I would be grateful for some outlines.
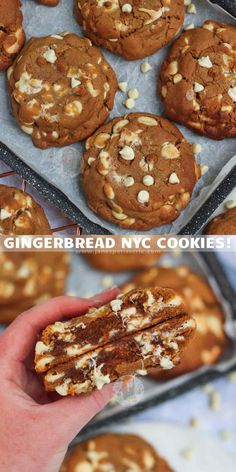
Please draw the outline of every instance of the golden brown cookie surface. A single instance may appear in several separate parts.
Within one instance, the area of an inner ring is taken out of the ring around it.
[[[160,93],[164,103],[166,116],[191,128],[200,134],[204,134],[214,139],[221,139],[236,136],[236,26],[206,21],[202,27],[186,31],[176,40],[162,66],[159,79]]]
[[[66,280],[69,269],[69,259],[67,254],[42,252],[35,253],[28,253],[6,252],[0,254],[0,323],[9,323],[19,314],[24,311],[55,296],[62,295],[64,292]]]
[[[152,54],[167,44],[176,34],[183,22],[184,16],[184,4],[183,0],[120,0],[100,0],[96,2],[92,0],[75,0],[76,10],[76,14],[78,21],[83,27],[85,33],[94,43],[122,56],[126,59],[131,60],[139,59]]]
[[[37,203],[33,199],[29,194],[17,188],[0,185],[0,234],[9,235],[44,235],[51,234],[51,229],[44,211],[42,207]]]
[[[21,4],[20,0],[11,0],[11,2],[8,0],[1,0],[0,5],[0,71],[5,69],[11,65],[14,59],[22,47],[24,43],[25,39],[25,35],[22,26],[22,16],[20,8]]]
[[[236,208],[232,208],[218,215],[211,220],[210,221],[205,229],[205,234],[212,235],[236,235]]]
[[[128,229],[147,230],[167,224],[176,219],[189,202],[194,187],[198,177],[198,171],[191,146],[176,127],[168,121],[156,115],[145,113],[134,113],[121,117],[117,117],[100,128],[86,141],[86,151],[83,159],[82,180],[88,204],[92,210],[103,218],[124,228]]]
[[[104,122],[113,107],[114,97],[117,86],[116,76],[100,51],[88,40],[71,33],[62,33],[40,38],[32,38],[23,49],[20,57],[8,71],[10,95],[14,114],[22,130],[31,136],[34,144],[41,148],[47,148],[53,146],[62,146],[77,142],[89,136],[100,125]]]
[[[106,470],[112,472],[121,472],[134,470],[137,472],[171,472],[172,470],[165,460],[158,454],[154,448],[141,437],[131,434],[122,434],[106,433],[90,439],[81,443],[73,449],[67,456],[61,468],[60,472],[102,472]]]
[[[143,268],[154,265],[154,264],[161,254],[148,254],[134,253],[136,254],[128,253],[121,254],[111,253],[91,253],[89,254],[84,254],[84,255],[90,264],[97,269],[104,271],[111,272],[119,272],[138,269]]]
[[[43,5],[50,6],[52,7],[57,6],[60,0],[37,0],[37,2]]]
[[[188,311],[193,317],[197,324],[196,334],[187,347],[182,357],[180,364],[170,372],[164,374],[153,370],[151,375],[158,379],[163,378],[170,378],[184,373],[193,371],[204,365],[214,364],[220,357],[223,353],[228,343],[224,330],[224,315],[220,305],[207,281],[198,274],[193,272],[186,266],[180,266],[176,268],[171,268],[155,267],[142,272],[136,276],[129,282],[123,286],[123,291],[128,291],[138,287],[158,286],[172,288],[183,297]]]

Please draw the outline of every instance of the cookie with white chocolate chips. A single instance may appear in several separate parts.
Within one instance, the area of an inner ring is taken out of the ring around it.
[[[133,113],[123,117],[117,117],[103,126],[92,136],[87,141],[82,166],[82,180],[88,204],[93,211],[105,219],[126,229],[147,230],[167,224],[176,219],[189,202],[194,187],[199,176],[199,169],[196,164],[191,145],[186,141],[181,133],[173,124],[159,116],[146,113]]]
[[[14,114],[22,130],[31,136],[34,144],[41,148],[48,148],[52,146],[62,146],[77,142],[91,135],[99,125],[103,124],[113,107],[114,98],[117,87],[117,82],[115,74],[98,48],[94,47],[90,41],[71,33],[63,33],[40,38],[33,38],[26,44],[20,56],[8,71],[9,89]]]
[[[156,267],[143,271],[138,274],[132,279],[122,286],[122,291],[125,292],[139,288],[143,288],[153,286],[168,287],[174,290],[183,298],[188,312],[196,320],[196,334],[190,341],[182,357],[179,365],[171,371],[163,373],[154,368],[151,373],[153,377],[158,379],[163,378],[165,379],[177,376],[185,373],[194,371],[202,366],[215,364],[224,352],[228,344],[228,340],[224,330],[224,314],[221,306],[209,284],[203,277],[196,273],[186,266],[178,266],[172,268]]]
[[[17,188],[0,185],[0,234],[9,235],[49,235],[52,231],[44,211],[42,207],[37,203],[33,199],[29,194]]]
[[[106,433],[82,442],[70,451],[66,457],[62,466],[59,472],[102,472],[106,471],[115,472],[133,471],[138,472],[172,472],[172,470],[165,460],[160,456],[153,447],[142,438],[136,435],[130,434],[123,434]]]
[[[24,311],[29,309],[33,306],[43,302],[53,297],[61,295],[64,293],[66,281],[69,269],[69,259],[68,254],[55,252],[56,253],[34,253],[4,252],[0,254],[0,323],[10,323],[18,315]]]
[[[207,225],[204,232],[208,235],[236,235],[236,207],[229,209],[211,219]]]
[[[14,59],[19,52],[23,45],[25,40],[25,36],[22,25],[22,16],[20,8],[21,4],[20,0],[11,0],[11,4],[9,7],[9,0],[1,0],[0,3],[0,71],[5,69],[9,67],[12,63]]]
[[[122,296],[99,308],[91,308],[85,315],[66,322],[58,322],[47,327],[43,332],[36,346],[35,353],[35,368],[38,373],[44,373],[44,383],[46,391],[55,391],[63,396],[79,394],[101,388],[106,384],[113,382],[124,375],[135,374],[146,375],[146,369],[155,366],[161,370],[170,369],[179,362],[182,351],[195,329],[195,322],[186,312],[181,299],[173,290],[156,288],[141,290],[134,290]]]
[[[114,272],[114,273],[132,270],[135,270],[148,267],[153,266],[157,260],[157,259],[161,257],[161,253],[123,253],[122,254],[114,253],[108,252],[110,253],[93,253],[83,254],[91,266],[101,271]]]
[[[175,42],[162,66],[159,81],[160,94],[164,103],[166,116],[191,128],[200,134],[206,135],[214,139],[221,139],[236,136],[236,27],[232,25],[207,21],[201,27],[185,31]]]
[[[93,43],[104,47],[110,51],[119,54],[128,60],[134,60],[149,56],[167,44],[173,38],[180,28],[184,19],[184,1],[182,0],[119,0],[99,0],[95,2],[92,0],[75,0],[75,11],[78,22],[82,25],[85,35],[91,39]]]

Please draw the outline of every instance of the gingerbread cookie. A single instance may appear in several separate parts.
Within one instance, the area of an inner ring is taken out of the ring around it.
[[[235,61],[236,47],[236,26],[206,21],[202,27],[185,31],[176,41],[172,47],[161,69],[159,82],[160,94],[164,103],[166,116],[193,129],[197,132],[208,136],[214,139],[221,139],[236,136],[236,65]]]
[[[17,315],[26,310],[53,297],[64,294],[65,285],[69,269],[69,256],[65,253],[30,253],[4,252],[0,254],[0,323],[10,323]]]
[[[160,253],[147,254],[139,253],[124,253],[120,254],[114,253],[89,253],[84,255],[90,264],[97,269],[108,272],[115,272],[115,273],[124,271],[135,270],[147,267],[154,265],[154,264],[161,255]]]
[[[153,447],[142,438],[136,435],[130,434],[123,434],[105,433],[80,443],[67,455],[59,472],[102,472],[106,471],[115,472],[133,471],[138,472],[172,472],[172,470],[165,460],[160,456]]]
[[[23,49],[20,57],[8,71],[8,75],[10,94],[14,114],[22,130],[31,136],[34,144],[41,148],[47,148],[53,146],[62,146],[77,142],[91,135],[98,126],[106,119],[113,107],[114,98],[117,87],[117,82],[115,74],[98,48],[94,47],[90,41],[71,33],[62,33],[40,38],[32,38]]]
[[[48,6],[53,7],[57,6],[60,0],[37,0],[37,2],[43,5],[44,5]]]
[[[29,194],[17,188],[0,185],[0,234],[9,235],[48,235],[52,232],[43,208],[37,203],[33,199]]]
[[[14,59],[19,52],[23,45],[25,40],[25,36],[22,25],[22,16],[20,8],[21,4],[20,0],[11,0],[10,5],[9,4],[9,0],[1,0],[0,3],[0,71],[5,69],[9,67],[12,63]]]
[[[229,209],[213,218],[207,225],[205,229],[205,234],[210,235],[236,235],[236,207]]]
[[[180,364],[171,372],[162,373],[155,369],[150,373],[157,379],[165,378],[169,378],[195,370],[205,365],[214,364],[221,357],[227,346],[228,341],[224,331],[224,315],[220,305],[211,288],[207,281],[197,274],[193,272],[186,266],[180,266],[176,268],[170,268],[156,267],[142,272],[136,276],[122,287],[122,291],[125,292],[133,289],[153,286],[170,287],[183,297],[187,310],[195,319],[197,327],[195,336],[190,342],[182,356]]]
[[[90,208],[101,217],[126,229],[147,230],[167,224],[175,220],[188,203],[199,175],[199,169],[195,162],[194,156],[191,145],[186,141],[181,133],[172,123],[158,116],[146,113],[132,113],[123,117],[118,117],[104,125],[92,136],[87,140],[82,169],[82,177],[84,189]]]
[[[110,51],[119,54],[127,60],[136,60],[152,54],[164,46],[173,38],[180,28],[184,19],[184,0],[158,0],[154,2],[153,0],[130,0],[126,1],[110,0],[111,1],[101,0],[95,2],[92,0],[75,0],[75,7],[77,20],[82,25],[85,35],[91,39],[93,43],[104,47]]]
[[[135,374],[146,375],[148,368],[156,366],[160,371],[171,369],[179,362],[182,351],[195,330],[195,321],[185,312],[181,297],[177,296],[173,290],[154,288],[144,290],[135,290],[130,292],[102,307],[90,309],[85,315],[66,322],[58,322],[47,327],[36,345],[35,354],[35,368],[38,373],[44,373],[44,383],[46,391],[55,391],[63,396],[80,394],[99,389],[125,375]]]

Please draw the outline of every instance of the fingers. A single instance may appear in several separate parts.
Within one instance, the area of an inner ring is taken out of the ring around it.
[[[85,299],[73,297],[68,297],[64,296],[55,298],[20,315],[9,327],[1,337],[0,342],[0,356],[3,355],[8,358],[11,357],[15,359],[13,360],[23,361],[33,348],[39,332],[49,324],[66,317],[70,317],[82,315],[87,311],[89,307],[96,306],[100,306],[115,298],[119,292],[118,288],[114,288],[89,299]]]
[[[113,385],[107,385],[102,390],[94,392],[93,394],[81,395],[78,397],[68,397],[59,400],[46,406],[40,407],[44,409],[44,410],[52,429],[52,434],[58,434],[58,440],[63,442],[59,446],[62,447],[69,443],[90,420],[103,409],[108,402],[112,399],[113,393]],[[58,425],[63,423],[63,429],[58,432]],[[65,444],[63,444],[64,440]]]

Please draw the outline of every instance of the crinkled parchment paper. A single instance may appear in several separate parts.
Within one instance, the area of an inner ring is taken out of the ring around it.
[[[89,219],[115,233],[128,233],[96,216],[87,206],[79,180],[79,164],[84,144],[77,144],[59,149],[54,148],[43,151],[34,147],[29,137],[21,131],[11,115],[9,101],[7,94],[5,74],[1,74],[0,81],[0,94],[1,98],[0,115],[0,140],[4,143],[32,168],[65,193],[65,194]],[[179,126],[186,138],[192,143],[196,142],[202,144],[202,151],[198,158],[198,162],[209,165],[209,171],[201,178],[196,187],[190,204],[174,224],[153,230],[149,233],[177,233],[187,222],[201,203],[206,191],[202,195],[201,191],[212,183],[221,171],[221,180],[233,164],[228,162],[236,152],[236,139],[230,139],[218,142],[195,134],[186,128]],[[157,73],[167,52],[167,47],[151,56],[148,60],[152,67],[151,71],[145,74],[140,73],[140,61],[128,62],[116,56],[104,51],[106,57],[116,72],[118,81],[128,81],[128,88],[137,87],[140,94],[135,107],[132,111],[144,111],[159,114],[163,113],[161,101],[156,92]],[[55,33],[59,33],[66,30],[81,34],[81,30],[76,21],[73,14],[73,8],[74,0],[62,0],[57,8],[48,8],[37,4],[32,0],[23,0],[24,25],[28,40],[31,36],[42,36]],[[205,0],[196,0],[197,15],[186,14],[185,25],[194,22],[195,26],[202,24],[204,20],[209,19],[220,21],[233,22],[232,17],[214,8]],[[121,92],[117,92],[114,109],[110,117],[127,113],[127,109],[123,106],[124,96]],[[222,168],[228,163],[227,169]],[[134,234],[134,230],[129,232]]]

